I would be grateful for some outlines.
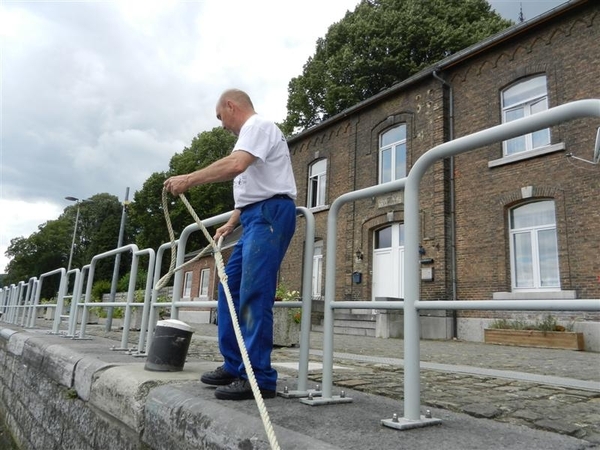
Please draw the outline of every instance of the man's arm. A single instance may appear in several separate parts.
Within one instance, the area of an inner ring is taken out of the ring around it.
[[[209,183],[226,181],[234,179],[236,176],[244,172],[257,158],[251,154],[242,150],[238,150],[225,157],[215,162],[204,168],[188,174],[175,176],[169,178],[164,182],[164,186],[172,195],[178,195],[186,191],[190,188],[196,186]]]

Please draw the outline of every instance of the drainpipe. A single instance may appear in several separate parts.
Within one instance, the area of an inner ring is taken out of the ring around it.
[[[455,193],[454,156],[450,156],[449,160],[450,182],[449,190],[450,200],[450,256],[451,272],[452,294],[452,300],[457,301],[457,285],[456,231],[455,200]],[[448,137],[451,142],[454,138],[454,114],[453,91],[452,85],[438,75],[435,69],[432,74],[435,79],[439,80],[442,84],[448,88],[449,94],[449,133]],[[453,338],[458,338],[457,327],[457,310],[452,310]]]

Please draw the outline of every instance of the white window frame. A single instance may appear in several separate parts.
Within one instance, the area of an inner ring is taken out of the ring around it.
[[[309,167],[307,206],[309,208],[314,208],[326,205],[325,201],[327,182],[327,159],[320,159],[312,163]]]
[[[313,299],[322,299],[323,261],[323,240],[319,240],[314,243],[313,258],[312,288],[311,294]]]
[[[378,183],[381,184],[399,179],[405,177],[407,172],[407,166],[406,161],[407,155],[406,144],[407,146],[406,132],[407,132],[405,122],[383,132],[382,132],[379,138],[379,152],[378,175]],[[384,142],[385,136],[397,131],[402,127],[404,138],[402,139],[391,142]],[[396,167],[397,163],[397,155],[399,151],[403,154],[404,162],[403,173],[397,173]],[[385,154],[389,151],[390,176],[384,178],[384,168]]]
[[[502,122],[506,123],[516,119],[510,119],[509,114],[522,110],[522,117],[526,117],[549,108],[547,84],[545,75],[539,75],[514,84],[501,92],[502,116]],[[503,158],[549,146],[551,143],[550,128],[541,130],[511,139],[503,142]],[[544,86],[544,91],[530,96],[522,98],[510,104],[506,104],[506,96],[512,91],[519,89],[524,89],[527,84],[539,83],[543,80]],[[513,151],[509,153],[511,143],[517,143],[523,140],[524,148]],[[542,143],[538,145],[534,144],[534,138],[541,139]]]
[[[185,272],[184,276],[183,289],[183,293],[182,297],[185,298],[191,298],[191,293],[193,277],[193,272],[191,271],[187,271],[189,272]]]
[[[516,206],[509,211],[509,229],[511,276],[512,292],[532,292],[555,291],[560,290],[560,276],[558,250],[558,245],[556,231],[556,220],[548,223],[515,228],[513,224],[513,211],[520,208],[526,207],[534,203],[546,203],[552,206],[552,211],[555,211],[554,200],[544,200],[542,201],[523,204]],[[554,231],[554,237],[556,240],[554,243],[555,252],[554,259],[550,262],[555,265],[556,269],[555,277],[557,281],[556,284],[542,286],[542,262],[539,236],[542,232]],[[517,286],[518,280],[515,241],[518,235],[529,239],[530,246],[529,253],[523,256],[530,258],[528,267],[531,271],[532,284],[529,286]]]
[[[199,293],[198,294],[200,299],[204,300],[208,299],[209,288],[210,272],[210,268],[205,268],[200,271]]]

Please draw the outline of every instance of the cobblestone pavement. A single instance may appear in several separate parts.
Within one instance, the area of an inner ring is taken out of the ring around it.
[[[501,346],[479,343],[456,341],[421,341],[421,402],[423,406],[441,408],[481,418],[522,425],[576,437],[590,442],[590,448],[600,448],[600,353]],[[334,363],[339,369],[334,370],[333,385],[340,389],[348,388],[401,401],[403,397],[403,341],[398,339],[379,339],[361,336],[335,335],[334,340]],[[188,360],[220,361],[215,325],[198,325],[195,330],[188,354]],[[276,348],[273,353],[273,363],[298,362],[299,348]],[[322,333],[312,332],[310,362],[321,363]],[[587,383],[585,389],[553,383],[554,378],[575,382],[582,380]],[[309,372],[309,380],[320,383],[322,374],[320,368]],[[296,371],[276,366],[282,375],[294,376]],[[541,381],[527,381],[527,375],[541,376]],[[108,335],[98,328],[94,332],[92,326],[90,333]],[[131,333],[132,343],[136,343],[136,333]],[[111,332],[116,338],[120,340],[120,333]]]

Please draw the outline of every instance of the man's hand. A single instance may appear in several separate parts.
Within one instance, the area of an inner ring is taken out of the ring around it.
[[[221,237],[224,237],[230,234],[234,231],[236,227],[239,222],[241,211],[235,208],[229,220],[223,225],[217,229],[213,238],[217,243]]]
[[[225,237],[233,232],[235,228],[235,225],[227,223],[217,229],[213,238],[217,243],[221,237]]]
[[[164,188],[169,192],[175,196],[177,196],[182,193],[186,191],[189,187],[189,175],[180,175],[178,176],[174,176],[167,179],[164,183]]]

